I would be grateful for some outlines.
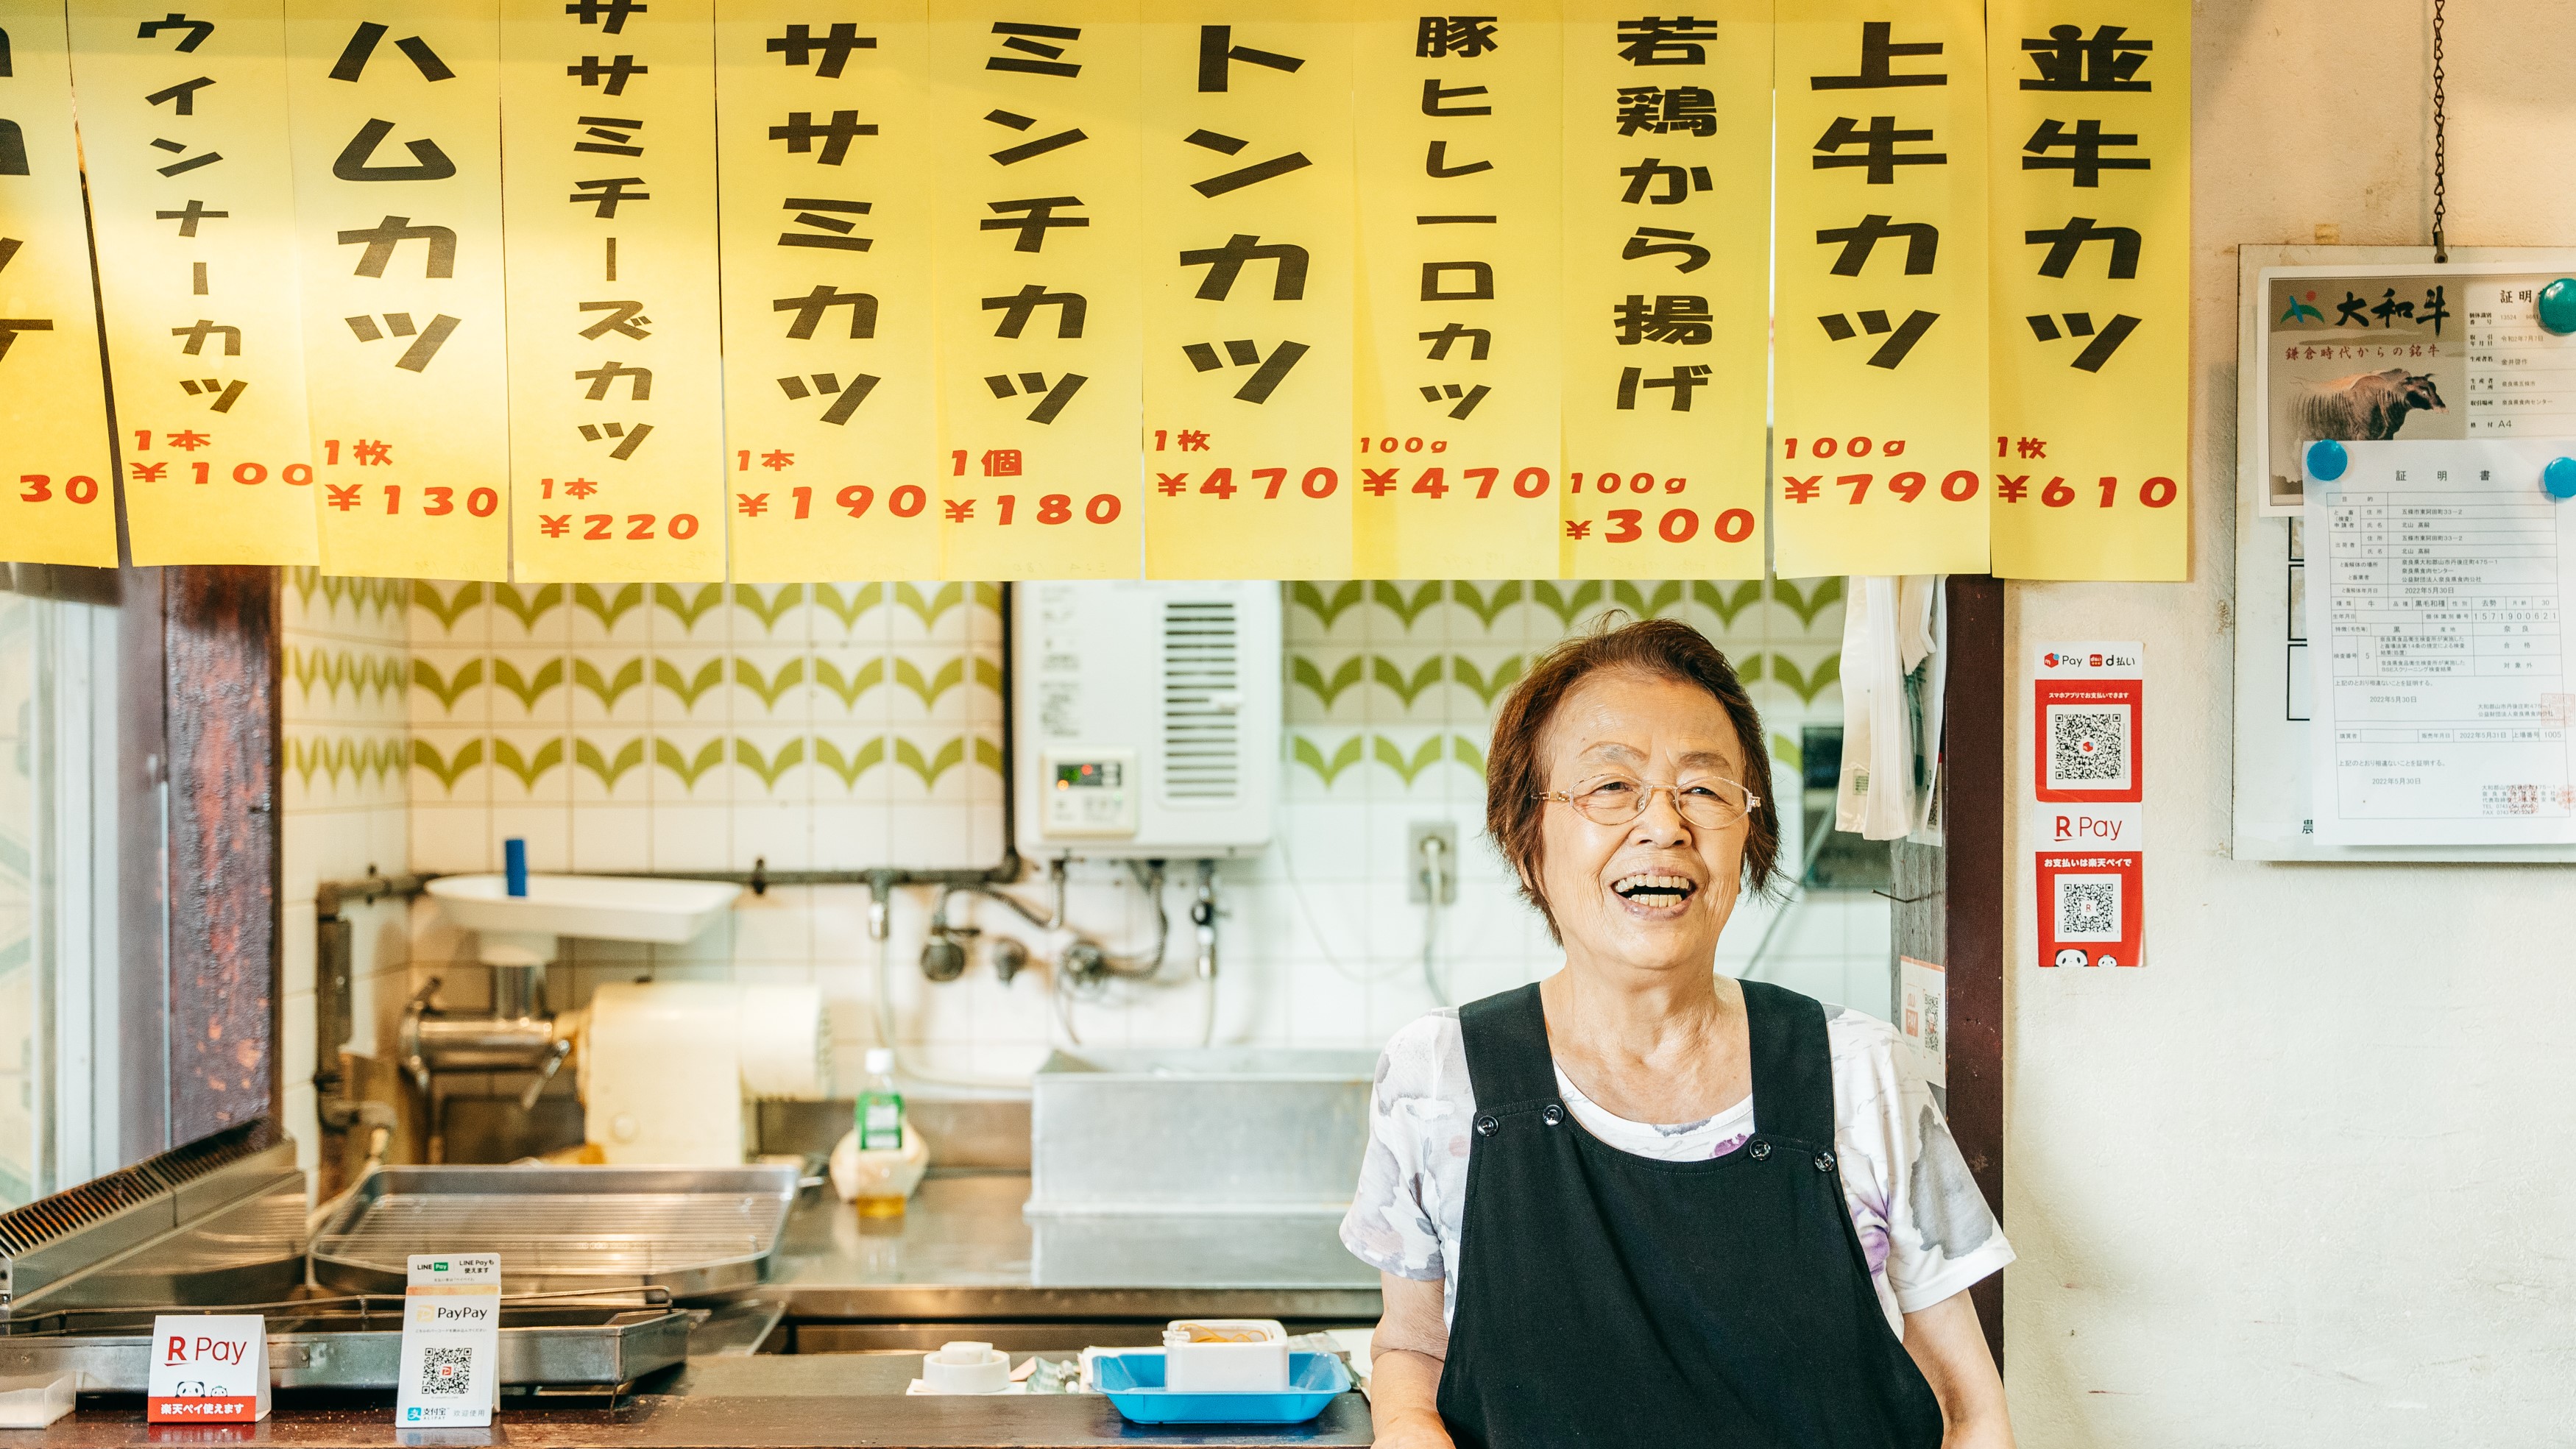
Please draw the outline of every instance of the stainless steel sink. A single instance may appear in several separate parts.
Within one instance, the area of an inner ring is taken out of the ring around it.
[[[1041,1286],[1200,1287],[1369,1287],[1375,1275],[1340,1248],[1336,1227],[1352,1196],[1366,1142],[1374,1054],[1362,1051],[1217,1048],[1058,1051],[1033,1077],[1031,1194],[1026,1210],[1034,1234],[1033,1276]]]

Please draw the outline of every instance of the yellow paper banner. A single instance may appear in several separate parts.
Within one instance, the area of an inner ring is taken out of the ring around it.
[[[509,476],[501,214],[497,0],[412,0],[395,17],[371,0],[298,0],[287,28],[304,343],[323,569],[336,574],[502,580],[507,577]]]
[[[1638,6],[1608,0],[1564,0],[1564,457],[1560,573],[1574,578],[1760,578],[1764,564],[1764,418],[1768,387],[1768,227],[1772,44],[1770,0],[1729,0],[1676,17],[1642,16]]]
[[[503,128],[514,575],[522,581],[720,579],[725,559],[710,0],[502,0]]]
[[[1999,576],[2046,579],[2181,580],[2189,574],[2188,434],[2190,7],[2186,0],[2121,0],[2093,5],[1997,0],[1989,15],[1993,244],[1991,473],[1994,481],[1993,566]]]
[[[1352,40],[1349,0],[1147,0],[1144,50],[1145,144],[1145,572],[1160,578],[1336,578],[1350,573],[1353,231]]]
[[[717,21],[718,161],[722,183],[726,436],[732,577],[752,581],[916,578],[934,570],[940,532],[931,497],[936,440],[930,295],[932,125],[928,107],[928,11],[922,0],[866,0],[832,9],[829,22],[796,0],[728,2]]]
[[[1894,6],[1870,0],[1783,0],[1777,22],[1776,346],[1774,566],[1782,577],[1984,571],[1988,558],[1988,317],[1984,38],[1977,0]]]
[[[211,0],[180,11],[108,0],[76,0],[69,13],[81,137],[91,197],[120,437],[132,558],[136,564],[313,564],[318,558],[297,287],[282,14],[278,0]]]
[[[16,165],[0,165],[0,561],[113,567],[116,562],[115,504],[76,142],[73,133],[66,35],[61,6],[51,0],[0,0],[0,33],[9,37],[13,62],[0,76],[0,152],[14,147]]]
[[[1140,28],[1135,0],[933,0],[931,121],[936,139],[934,313],[939,333],[939,482],[945,576],[978,579],[1133,577],[1138,573],[1137,439],[1141,405]]]
[[[1373,17],[1357,26],[1360,262],[1356,425],[1355,573],[1363,577],[1546,577],[1558,569],[1560,428],[1560,22],[1553,0],[1513,0],[1476,15]]]

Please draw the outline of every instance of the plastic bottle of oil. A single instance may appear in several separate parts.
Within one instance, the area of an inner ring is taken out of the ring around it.
[[[864,1060],[866,1076],[855,1103],[855,1127],[858,1139],[860,1190],[853,1204],[861,1217],[888,1218],[903,1215],[907,1201],[903,1192],[891,1190],[905,1142],[904,1102],[893,1078],[893,1052],[881,1046],[868,1050]],[[879,1151],[890,1155],[870,1161],[868,1155]]]

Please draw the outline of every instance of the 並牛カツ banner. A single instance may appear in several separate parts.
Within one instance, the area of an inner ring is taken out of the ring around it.
[[[2188,415],[2190,49],[2188,0],[2122,0],[2086,7],[1999,0],[1989,10],[1992,218],[1992,528],[1994,573],[2018,578],[2180,580],[2189,574]]]

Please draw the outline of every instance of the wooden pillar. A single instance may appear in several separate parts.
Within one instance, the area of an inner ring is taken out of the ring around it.
[[[1945,837],[1941,885],[1948,1018],[1947,1105],[1950,1128],[1978,1185],[1999,1216],[2003,1210],[2006,888],[2005,819],[2013,797],[2005,741],[2007,681],[2002,580],[1984,576],[1953,576],[1947,581],[1947,661],[1943,750]],[[2002,1274],[1977,1284],[1972,1296],[1998,1363],[2003,1361]]]
[[[279,571],[263,567],[173,567],[126,572],[120,724],[124,731],[122,954],[128,1044],[125,1150],[130,1159],[278,1111],[280,810]]]

